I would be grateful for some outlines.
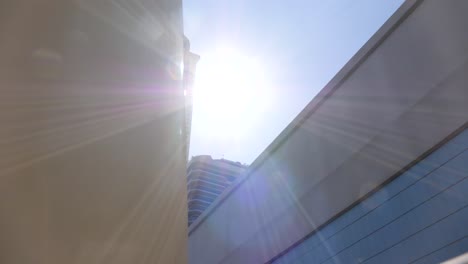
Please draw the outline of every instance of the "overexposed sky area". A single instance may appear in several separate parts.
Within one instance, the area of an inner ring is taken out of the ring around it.
[[[288,1],[272,0],[184,0],[185,35],[190,39],[192,51],[201,56],[195,77],[190,156],[207,154],[215,158],[224,158],[249,164],[264,150],[322,88],[399,7],[404,0],[292,0]]]

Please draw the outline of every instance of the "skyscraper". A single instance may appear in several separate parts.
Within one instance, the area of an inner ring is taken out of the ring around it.
[[[192,118],[193,92],[194,78],[197,64],[200,58],[200,56],[190,51],[190,42],[187,37],[184,37],[184,58],[183,85],[185,101],[185,126],[184,126],[186,138],[186,143],[184,147],[187,159],[190,144],[191,124]]]
[[[188,225],[192,224],[228,187],[228,186],[245,173],[247,166],[240,163],[222,159],[213,159],[208,155],[194,156],[188,165],[187,172],[188,196]]]
[[[222,199],[218,199],[189,228],[189,264],[246,263],[292,264],[303,263],[464,263],[444,261],[468,252],[468,91],[468,34],[465,30],[468,26],[468,0],[435,1],[406,1],[359,51],[251,165],[242,180],[224,192]]]
[[[127,1],[23,0],[1,0],[0,8],[0,124],[0,263],[45,264],[79,263],[146,264],[162,263],[187,264],[186,154],[183,150],[186,141],[185,106],[181,68],[184,56],[183,39],[182,0]]]

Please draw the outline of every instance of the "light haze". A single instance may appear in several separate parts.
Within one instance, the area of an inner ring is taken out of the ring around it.
[[[191,138],[190,155],[208,154],[215,158],[224,158],[249,164],[265,149],[321,89],[400,6],[404,0],[319,0],[266,1],[184,0],[185,35],[191,40],[191,50],[201,56],[197,69],[194,90],[194,103]]]

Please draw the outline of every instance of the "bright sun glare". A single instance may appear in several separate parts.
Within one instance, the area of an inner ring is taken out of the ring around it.
[[[268,96],[265,72],[265,68],[257,58],[246,56],[235,50],[226,48],[217,50],[211,54],[203,56],[197,66],[197,72],[194,87],[194,109],[193,124],[204,131],[208,137],[219,137],[231,139],[237,139],[245,133],[258,116],[265,108],[268,101]]]

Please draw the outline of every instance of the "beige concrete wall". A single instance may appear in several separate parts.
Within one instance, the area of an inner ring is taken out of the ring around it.
[[[184,135],[180,134],[183,126],[184,104],[180,68],[182,52],[182,19],[181,1],[171,1],[5,0],[0,2],[0,263],[45,263],[186,263],[186,196]]]

